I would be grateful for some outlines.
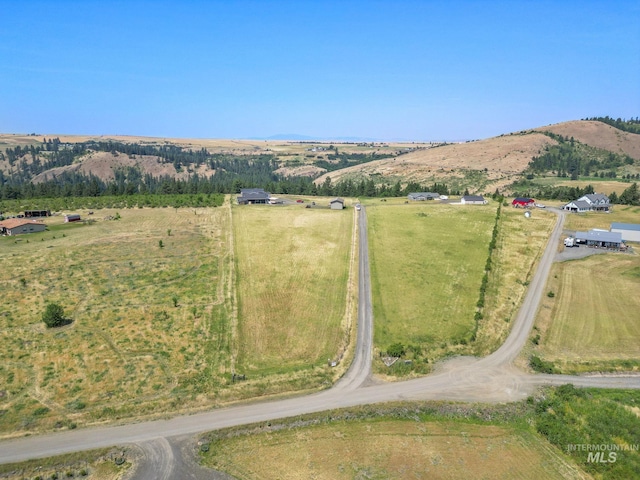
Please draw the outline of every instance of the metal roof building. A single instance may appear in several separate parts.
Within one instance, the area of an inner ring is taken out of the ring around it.
[[[621,233],[623,241],[640,242],[640,224],[632,224],[626,223],[612,222],[610,228],[611,232]]]
[[[576,232],[575,237],[577,240],[585,243],[589,246],[595,247],[619,249],[622,242],[622,233],[614,232],[591,230],[587,232]]]

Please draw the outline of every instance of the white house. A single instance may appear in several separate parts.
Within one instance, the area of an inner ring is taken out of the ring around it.
[[[610,208],[610,203],[609,199],[606,195],[594,193],[585,195],[576,200],[565,205],[562,209],[574,212],[597,211],[608,211]]]
[[[482,196],[474,195],[466,195],[462,197],[461,202],[463,204],[477,204],[482,205],[487,204],[487,200]]]

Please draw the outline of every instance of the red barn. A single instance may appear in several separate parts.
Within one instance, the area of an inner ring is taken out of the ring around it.
[[[535,203],[534,199],[530,198],[516,197],[512,202],[512,206],[513,206],[517,208],[523,207],[521,208],[529,208],[533,207]]]

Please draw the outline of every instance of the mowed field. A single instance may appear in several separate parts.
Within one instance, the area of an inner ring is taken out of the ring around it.
[[[335,359],[348,341],[354,301],[347,303],[347,299],[357,288],[356,284],[349,285],[350,266],[354,247],[354,209],[337,211],[326,208],[304,208],[299,205],[287,206],[253,205],[233,207],[233,227],[236,257],[238,312],[238,338],[236,371],[252,378],[261,377],[269,373],[286,373],[290,380],[293,372],[298,371],[302,376],[313,375],[324,381],[331,372],[327,367],[327,358]],[[314,386],[314,381],[309,376],[304,380],[307,387]],[[325,205],[324,199],[315,199],[316,203]]]
[[[495,203],[483,206],[473,205],[422,204],[378,205],[368,207],[370,254],[374,309],[375,347],[383,352],[394,343],[417,346],[433,358],[434,350],[469,340],[474,329],[474,314],[485,265],[497,207]]]
[[[47,218],[50,230],[43,233],[0,238],[0,261],[2,265],[0,325],[0,435],[22,434],[34,430],[56,428],[74,428],[76,424],[92,423],[181,408],[198,407],[215,401],[217,389],[226,382],[224,375],[230,365],[229,345],[230,333],[229,296],[232,267],[230,253],[230,211],[228,206],[220,208],[95,210],[94,215],[79,211],[89,223],[64,224],[61,216]],[[47,302],[58,302],[73,322],[64,328],[46,329],[41,318]]]
[[[640,359],[640,256],[613,253],[596,255],[582,259],[553,264],[546,291],[555,293],[552,298],[545,296],[536,321],[541,333],[541,342],[537,350],[547,360],[553,361],[564,371],[600,370],[604,364],[626,366],[624,361]]]
[[[239,479],[299,479],[303,478],[324,479],[453,479],[457,478],[532,479],[589,478],[582,471],[562,458],[547,442],[531,432],[511,426],[486,425],[454,421],[422,420],[418,417],[412,421],[408,420],[346,421],[301,428],[293,428],[222,439],[212,443],[209,452],[204,455],[204,465],[226,472]]]

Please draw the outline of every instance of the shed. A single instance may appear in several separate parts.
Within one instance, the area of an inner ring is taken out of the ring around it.
[[[626,223],[612,222],[610,228],[611,232],[621,233],[623,241],[640,242],[640,224],[632,224]]]
[[[45,231],[46,225],[38,221],[21,218],[12,218],[0,222],[0,234],[12,236],[22,234],[35,233]]]
[[[76,222],[81,220],[81,216],[78,214],[66,214],[64,217],[64,222],[67,223]]]
[[[487,200],[482,196],[474,195],[466,195],[462,197],[461,202],[463,204],[477,204],[482,205],[487,204]]]
[[[330,208],[336,210],[340,209],[340,210],[344,208],[344,200],[341,198],[335,198],[330,201]]]

